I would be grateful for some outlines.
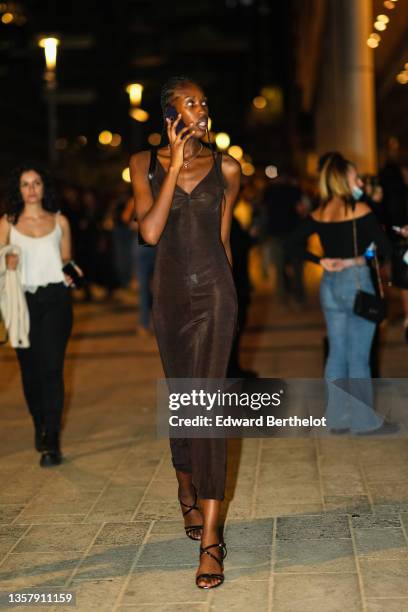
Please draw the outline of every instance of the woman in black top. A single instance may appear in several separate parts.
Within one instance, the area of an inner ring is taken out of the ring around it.
[[[338,153],[328,155],[321,172],[319,186],[321,204],[292,235],[288,243],[290,252],[319,265],[324,269],[320,290],[321,303],[326,321],[329,340],[329,353],[325,368],[325,378],[329,381],[344,381],[343,384],[329,385],[327,413],[328,423],[332,430],[339,433],[345,433],[350,430],[354,433],[372,433],[389,426],[372,410],[372,395],[370,379],[369,357],[376,324],[353,313],[354,300],[358,288],[374,294],[374,288],[364,254],[367,248],[374,242],[380,256],[390,256],[390,245],[375,216],[366,203],[355,202],[360,196],[361,185],[355,167]],[[319,236],[325,256],[319,257],[304,249],[306,238],[315,233]],[[350,413],[345,410],[346,400],[350,394],[360,400]],[[355,245],[353,225],[355,229],[356,241]],[[349,391],[345,395],[344,388]]]

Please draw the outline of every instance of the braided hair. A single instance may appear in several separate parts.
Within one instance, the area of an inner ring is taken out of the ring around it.
[[[165,119],[166,110],[168,106],[172,104],[172,101],[175,96],[177,90],[187,84],[194,83],[192,79],[186,76],[181,75],[179,76],[174,76],[170,78],[166,81],[162,87],[161,92],[160,99],[163,121],[163,126],[161,136],[161,140],[160,144],[163,146],[168,143],[167,130],[167,125]]]
[[[161,141],[159,146],[164,146],[168,144],[167,129],[167,124],[165,120],[166,109],[172,102],[177,90],[188,84],[193,84],[198,85],[195,80],[185,75],[180,75],[178,76],[174,76],[168,79],[162,86],[160,100],[163,119],[163,126],[161,136]],[[217,151],[214,142],[211,141],[211,137],[207,125],[207,131],[208,143],[202,143],[209,148],[210,148],[216,169],[218,180],[223,190],[223,202],[225,206],[225,200],[224,181],[220,171],[216,162]]]
[[[162,87],[161,92],[161,105],[163,116],[164,118],[166,108],[171,102],[174,97],[177,90],[187,84],[195,84],[194,80],[186,76],[175,76],[170,78],[166,81]]]

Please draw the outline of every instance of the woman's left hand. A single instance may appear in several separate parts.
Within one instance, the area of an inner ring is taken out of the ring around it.
[[[65,281],[67,285],[71,286],[75,284],[75,282],[73,278],[67,274],[64,273],[64,275]],[[83,277],[84,275],[83,271],[82,271],[75,263],[74,266],[80,277]]]

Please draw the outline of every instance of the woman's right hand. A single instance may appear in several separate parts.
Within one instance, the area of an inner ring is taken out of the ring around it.
[[[170,162],[170,166],[178,171],[181,169],[184,161],[184,147],[186,142],[194,135],[195,131],[190,128],[195,124],[192,123],[188,126],[182,129],[179,134],[176,133],[176,129],[181,119],[181,114],[179,114],[175,121],[172,122],[169,118],[166,118],[167,126],[167,132],[170,148],[171,159]]]
[[[338,258],[321,258],[320,261],[320,265],[327,271],[331,272],[335,272],[342,271],[344,268],[344,263],[342,259]]]
[[[13,253],[6,255],[6,266],[8,270],[16,270],[18,265],[19,259],[18,255],[14,253]]]

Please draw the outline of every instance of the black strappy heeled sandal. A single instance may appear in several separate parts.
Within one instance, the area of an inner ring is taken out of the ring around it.
[[[197,493],[194,488],[194,501],[192,505],[185,504],[179,497],[180,504],[188,509],[182,512],[184,518],[188,514],[193,510],[201,511],[197,505]],[[185,530],[187,537],[194,541],[201,541],[201,536],[198,538],[192,536],[192,532],[199,530],[203,531],[203,524],[199,525],[195,525],[185,526]]]
[[[223,573],[224,567],[223,562],[227,555],[227,551],[225,543],[220,543],[218,544],[214,544],[204,547],[200,547],[200,559],[203,554],[208,555],[218,563]],[[202,573],[196,576],[196,585],[198,588],[207,589],[215,588],[221,585],[224,581],[224,575],[220,573]],[[214,585],[203,586],[198,584],[198,582],[203,579],[208,580],[216,579],[220,581]],[[208,550],[212,548],[217,548],[221,549],[221,560],[220,560]]]

